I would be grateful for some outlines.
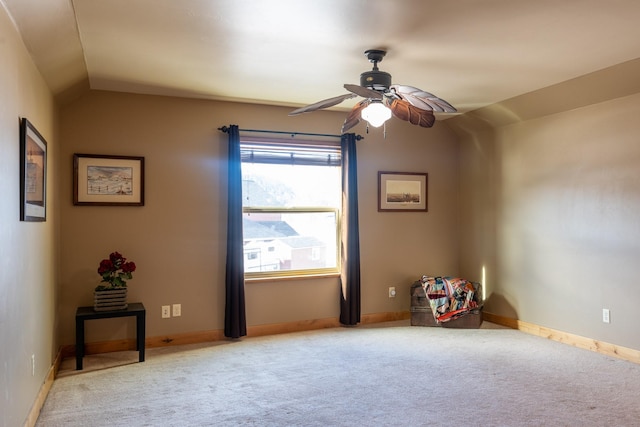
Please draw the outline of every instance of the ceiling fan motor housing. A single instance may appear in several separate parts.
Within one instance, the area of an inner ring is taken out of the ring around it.
[[[391,75],[387,72],[376,70],[371,71],[363,72],[360,77],[360,85],[377,91],[387,91],[391,84]]]

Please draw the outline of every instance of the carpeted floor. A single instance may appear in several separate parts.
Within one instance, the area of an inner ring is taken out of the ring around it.
[[[145,363],[137,363],[137,352],[112,353],[85,357],[85,371],[74,371],[74,359],[65,360],[38,419],[38,426],[436,426],[640,426],[640,365],[612,358],[487,323],[478,331],[409,326],[407,321],[353,328],[339,328],[188,346],[148,349]]]

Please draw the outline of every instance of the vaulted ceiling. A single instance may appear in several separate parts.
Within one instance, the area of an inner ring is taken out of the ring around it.
[[[447,100],[463,113],[640,57],[640,2],[636,0],[452,0],[310,0],[0,0],[13,18],[35,62],[54,94],[60,94],[85,80],[94,89],[236,101],[297,107],[345,93],[343,83],[358,84],[360,73],[372,69],[363,52],[374,47],[389,50],[379,67],[393,76],[393,83],[413,85]],[[348,100],[339,106],[347,109],[356,101]]]

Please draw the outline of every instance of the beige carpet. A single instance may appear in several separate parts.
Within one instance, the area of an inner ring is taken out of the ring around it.
[[[612,358],[486,323],[478,331],[408,326],[408,321],[365,327],[332,329],[190,346],[149,349],[145,363],[137,363],[137,352],[114,353],[86,357],[84,371],[74,371],[74,359],[65,360],[59,378],[55,381],[38,420],[37,426],[458,426],[640,426],[640,365]]]

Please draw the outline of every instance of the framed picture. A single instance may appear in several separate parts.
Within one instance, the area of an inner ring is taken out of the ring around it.
[[[428,195],[428,173],[393,172],[381,171],[378,174],[378,212],[422,211],[426,212],[428,209],[427,199]]]
[[[74,157],[73,170],[73,180],[74,192],[73,201],[74,205],[110,206],[114,205],[127,206],[144,206],[144,157],[79,154],[75,153]]]
[[[20,221],[46,221],[46,206],[47,190],[46,186],[47,166],[47,144],[45,140],[28,119],[22,117],[20,125],[20,200]]]

